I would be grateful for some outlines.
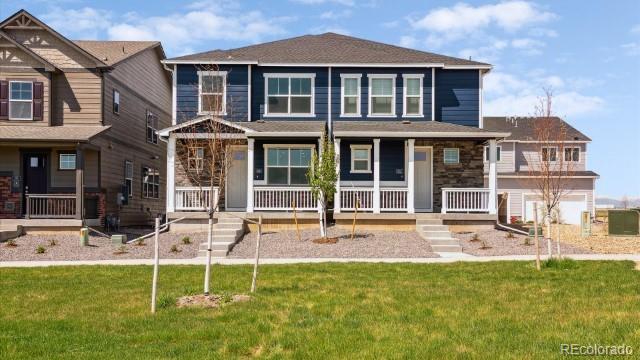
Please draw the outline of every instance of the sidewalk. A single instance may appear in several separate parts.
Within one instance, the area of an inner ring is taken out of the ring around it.
[[[467,262],[514,261],[535,261],[535,255],[489,256],[474,256],[462,253],[440,253],[441,258],[270,258],[260,259],[260,264],[292,264],[315,263],[348,263],[352,262],[373,263],[417,263],[421,264],[440,263]],[[153,265],[153,259],[124,259],[120,260],[63,261],[0,261],[0,268],[19,267],[77,266],[82,265]],[[622,261],[626,260],[640,262],[640,254],[577,254],[575,255],[564,255],[564,257],[576,260],[603,260]],[[205,263],[205,258],[195,258],[191,259],[160,259],[160,265],[201,265]],[[240,265],[253,264],[255,259],[212,259],[212,263],[226,265]],[[543,255],[542,259],[547,258]]]

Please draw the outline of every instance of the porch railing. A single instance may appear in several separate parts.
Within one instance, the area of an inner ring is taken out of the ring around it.
[[[365,211],[373,211],[373,199],[374,193],[373,188],[341,188],[339,196],[340,196],[341,209],[344,210],[351,211],[355,210],[357,202],[359,199],[358,210]]]
[[[318,210],[317,202],[314,199],[310,187],[254,187],[253,195],[254,199],[253,205],[255,210],[293,210],[293,204],[297,210]]]
[[[442,188],[442,213],[455,212],[489,212],[489,207],[490,189],[486,188]]]
[[[407,211],[407,202],[408,188],[382,188],[380,191],[380,205],[381,211]]]
[[[59,219],[76,217],[76,194],[26,194],[26,218],[55,218]]]
[[[211,198],[212,194],[215,202],[218,198],[218,187],[213,187],[213,195],[210,187],[176,187],[175,206],[176,210],[181,211],[204,211],[208,208]],[[215,207],[218,204],[214,204]]]

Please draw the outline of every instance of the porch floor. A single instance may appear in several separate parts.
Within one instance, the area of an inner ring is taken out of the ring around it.
[[[412,214],[406,213],[385,212],[381,213],[362,212],[358,212],[357,218],[363,220],[407,220],[430,219],[439,219],[453,221],[497,221],[498,217],[497,214],[475,213],[416,213]],[[223,212],[216,213],[215,217],[233,216],[237,216],[245,218],[256,219],[261,215],[265,219],[271,219],[275,220],[282,219],[293,219],[293,213],[284,211],[260,212],[247,213],[245,212]],[[190,219],[208,219],[205,211],[199,212],[171,212],[167,214],[167,219],[175,219],[183,217]],[[296,213],[297,219],[317,219],[319,214],[315,211],[300,211]],[[343,212],[332,215],[335,220],[353,219],[353,212]]]

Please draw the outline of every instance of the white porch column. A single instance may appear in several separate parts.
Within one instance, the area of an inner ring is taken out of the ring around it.
[[[415,212],[414,205],[414,190],[415,192],[414,174],[415,170],[414,161],[415,139],[407,139],[408,148],[407,146],[408,156],[408,167],[406,177],[407,175],[407,185],[408,189],[407,194],[407,212],[411,214]]]
[[[374,174],[373,197],[373,213],[380,213],[380,152],[380,139],[373,139],[374,145],[374,152],[373,159],[374,171],[373,176]]]
[[[247,141],[248,144],[247,149],[247,196],[246,213],[253,213],[254,201],[254,193],[253,188],[254,178],[253,174],[254,166],[254,138],[248,138]]]
[[[334,144],[335,148],[336,164],[336,171],[338,175],[338,179],[336,183],[336,192],[334,198],[334,213],[340,213],[341,209],[341,204],[340,181],[340,139],[335,137]]]
[[[489,141],[489,171],[488,186],[490,191],[488,205],[490,215],[491,214],[497,214],[497,168],[496,164],[497,158],[497,148],[496,144],[497,142],[494,138]]]
[[[322,137],[318,139],[318,158],[320,162],[322,161],[323,145],[323,139]],[[322,213],[322,204],[320,200],[320,198],[318,198],[317,205],[317,209],[318,213]]]
[[[175,212],[175,166],[176,144],[176,139],[172,133],[168,139],[167,152],[167,187],[166,192],[167,212]]]

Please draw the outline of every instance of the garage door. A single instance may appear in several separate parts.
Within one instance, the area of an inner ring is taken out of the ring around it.
[[[586,211],[587,209],[586,199],[582,195],[578,196],[572,196],[562,200],[559,205],[561,222],[567,224],[574,224],[579,225],[581,221],[581,215],[582,211]],[[526,205],[525,221],[533,221],[533,206],[534,202],[538,202],[538,208],[542,209],[542,202],[531,199],[526,201]],[[539,210],[539,221],[542,221],[542,212]]]

